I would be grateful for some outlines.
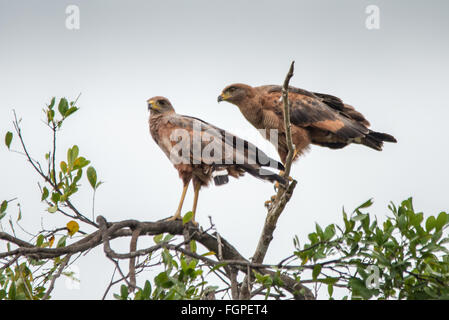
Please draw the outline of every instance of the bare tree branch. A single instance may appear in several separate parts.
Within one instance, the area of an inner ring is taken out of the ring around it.
[[[279,189],[273,203],[269,208],[263,229],[256,249],[251,262],[258,263],[262,263],[265,257],[271,242],[273,238],[273,234],[280,216],[284,210],[286,205],[290,199],[296,186],[297,182],[295,180],[286,187],[281,186]],[[293,75],[294,67],[294,60],[290,66],[289,70],[284,81],[282,89],[282,97],[284,109],[284,124],[288,150],[288,154],[286,159],[284,176],[288,182],[288,180],[294,153],[294,147],[292,143],[291,133],[290,112],[290,105],[288,99],[288,92],[289,82]],[[247,280],[246,278],[242,284],[240,295],[240,299],[249,299],[251,294],[251,288],[248,287]]]

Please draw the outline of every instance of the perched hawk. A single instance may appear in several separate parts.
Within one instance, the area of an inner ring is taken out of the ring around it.
[[[340,149],[352,143],[362,144],[376,150],[382,150],[383,142],[396,142],[395,138],[389,134],[377,132],[368,129],[370,124],[363,115],[337,97],[331,95],[311,92],[299,88],[289,87],[288,97],[291,104],[290,114],[292,141],[295,146],[294,160],[305,151],[310,144],[318,145],[334,149]],[[255,87],[243,84],[233,84],[226,87],[218,98],[218,102],[227,101],[238,106],[245,118],[257,129],[278,129],[278,153],[284,165],[288,151],[285,134],[283,115],[282,86],[270,85]]]
[[[207,186],[213,177],[216,186],[228,183],[228,175],[238,178],[246,172],[259,179],[286,184],[285,179],[273,172],[261,167],[269,167],[279,170],[284,170],[283,165],[277,161],[270,158],[254,145],[232,134],[199,119],[177,114],[168,99],[159,96],[151,98],[147,101],[150,112],[149,124],[151,136],[174,165],[183,181],[183,189],[178,208],[171,220],[180,219],[183,202],[191,180],[194,188],[193,219],[194,224],[199,191],[202,186]]]

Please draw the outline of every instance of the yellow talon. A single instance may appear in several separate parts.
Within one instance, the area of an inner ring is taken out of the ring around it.
[[[264,205],[267,209],[272,205],[276,198],[276,196],[274,195],[272,196],[271,196],[270,200],[265,201]]]
[[[280,183],[279,182],[275,182],[274,184],[274,188],[276,192],[277,192],[280,186]],[[293,181],[293,179],[290,175],[287,180],[291,182]]]

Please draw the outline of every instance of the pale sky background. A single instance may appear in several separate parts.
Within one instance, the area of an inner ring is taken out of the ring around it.
[[[227,84],[241,82],[253,85],[281,84],[292,60],[296,60],[296,69],[291,84],[305,89],[337,95],[368,117],[374,130],[390,133],[398,139],[398,144],[386,144],[382,153],[357,144],[338,151],[316,147],[293,166],[292,176],[299,181],[293,197],[280,219],[265,263],[276,263],[293,252],[292,237],[297,234],[304,241],[316,222],[322,225],[342,222],[341,211],[343,206],[349,211],[373,196],[375,203],[370,211],[381,219],[386,216],[389,201],[398,202],[413,195],[416,209],[432,215],[448,209],[448,118],[449,26],[447,1],[348,1],[131,1],[0,1],[0,182],[0,200],[18,197],[22,207],[23,216],[21,226],[35,232],[42,222],[47,229],[64,225],[69,220],[49,214],[40,199],[36,175],[20,155],[8,152],[3,143],[4,134],[12,129],[13,108],[22,119],[23,135],[33,156],[44,163],[44,154],[50,149],[50,132],[42,122],[42,109],[52,96],[74,98],[82,92],[78,105],[81,109],[65,125],[58,142],[59,161],[65,159],[67,148],[77,143],[81,155],[91,160],[103,184],[97,192],[96,210],[112,222],[129,218],[152,221],[172,215],[176,209],[182,186],[176,171],[148,134],[146,98],[157,95],[167,96],[178,112],[198,117],[246,138],[277,158],[277,153],[243,117],[235,106],[227,103],[217,104],[216,97]],[[202,226],[209,227],[208,214],[212,217],[220,233],[248,258],[254,252],[266,213],[263,204],[274,192],[271,184],[247,176],[237,181],[233,179],[225,186],[202,189],[196,218]],[[101,299],[114,267],[99,249],[75,262],[80,272],[81,286],[72,291],[63,278],[57,282],[54,297],[61,299]],[[72,201],[89,216],[93,191],[84,179],[81,191]],[[67,30],[65,8],[71,4],[78,5],[80,10],[80,30]],[[365,26],[367,5],[377,5],[380,9],[380,30],[368,30]],[[191,209],[193,195],[192,188],[186,198],[184,213]],[[10,213],[15,219],[18,210],[12,205]],[[16,139],[12,148],[19,149]]]

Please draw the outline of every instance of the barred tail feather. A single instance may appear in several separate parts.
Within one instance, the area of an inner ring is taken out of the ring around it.
[[[262,168],[256,168],[249,166],[243,166],[242,168],[247,172],[253,176],[259,179],[272,182],[273,183],[277,181],[278,182],[282,185],[287,185],[287,181],[284,178],[277,174],[269,170]]]
[[[397,141],[393,136],[385,133],[378,132],[372,131],[370,130],[368,134],[362,140],[362,144],[363,144],[371,148],[376,150],[381,151],[383,146],[383,142],[389,142],[396,143]]]

